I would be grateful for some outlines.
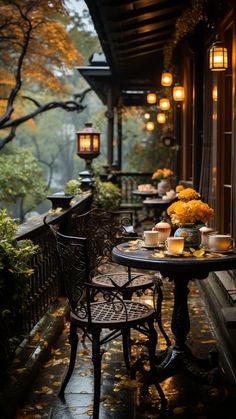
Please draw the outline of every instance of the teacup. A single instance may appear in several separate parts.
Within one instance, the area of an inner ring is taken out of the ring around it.
[[[201,245],[203,246],[207,246],[208,242],[208,238],[209,234],[213,234],[214,230],[215,229],[205,226],[204,226],[199,229],[199,230],[201,234]]]
[[[185,241],[183,237],[168,237],[165,242],[166,247],[169,252],[175,254],[182,254],[184,249],[184,243]]]
[[[209,236],[208,234],[208,247],[210,250],[223,251],[227,251],[233,248],[234,246],[234,242],[233,238],[229,235],[214,234],[210,234]]]
[[[158,240],[158,232],[156,231],[151,230],[149,231],[144,231],[143,236],[144,240],[144,244],[147,246],[157,246]]]

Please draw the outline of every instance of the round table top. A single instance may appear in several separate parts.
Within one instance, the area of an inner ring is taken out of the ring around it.
[[[150,206],[154,207],[157,206],[161,207],[168,206],[172,203],[173,200],[167,199],[169,200],[165,199],[167,200],[160,198],[156,198],[158,199],[145,199],[143,202],[144,205]]]
[[[150,196],[150,197],[157,196],[158,194],[158,193],[157,189],[153,189],[152,191],[144,191],[134,190],[133,189],[132,194],[139,196],[147,197]]]
[[[159,253],[159,249],[150,249],[140,248],[140,246],[131,246],[126,243],[113,247],[112,254],[112,260],[119,264],[136,268],[156,270],[160,271],[165,276],[171,276],[169,277],[179,276],[179,274],[186,274],[193,278],[206,278],[211,271],[222,271],[236,269],[236,252],[228,252],[227,254],[205,253],[209,256],[198,257],[190,256],[186,257],[184,256],[167,256]]]

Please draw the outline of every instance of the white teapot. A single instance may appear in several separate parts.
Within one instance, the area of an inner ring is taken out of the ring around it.
[[[153,230],[158,231],[158,243],[160,244],[164,244],[166,240],[170,235],[171,231],[171,226],[168,222],[163,220],[163,221],[158,222],[153,228]]]

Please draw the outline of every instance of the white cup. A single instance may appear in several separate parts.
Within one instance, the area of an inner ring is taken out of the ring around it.
[[[214,229],[206,226],[204,226],[199,229],[199,230],[201,234],[201,245],[203,246],[207,246],[208,242],[208,235],[213,233],[214,231]]]
[[[227,251],[233,248],[234,246],[234,242],[233,238],[229,235],[214,234],[210,234],[209,236],[208,234],[208,246],[210,250],[225,251]]]
[[[144,244],[147,246],[157,246],[158,240],[158,233],[159,232],[150,230],[151,231],[144,231],[143,236],[144,240]]]
[[[175,254],[182,254],[184,249],[184,243],[185,241],[183,237],[168,237],[165,242],[166,247],[169,252]]]

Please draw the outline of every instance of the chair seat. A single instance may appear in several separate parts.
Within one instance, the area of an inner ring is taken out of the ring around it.
[[[122,303],[116,300],[115,302],[95,302],[91,303],[91,311],[92,323],[93,327],[99,327],[104,328],[115,329],[125,327],[132,327],[133,324],[147,321],[149,317],[154,316],[154,309],[150,306],[146,304],[135,302],[129,300],[125,300],[124,299]],[[85,325],[89,323],[87,317],[81,319],[75,312],[71,312],[71,320],[79,325],[87,326]]]
[[[127,273],[116,273],[113,272],[105,274],[97,275],[92,278],[92,283],[99,286],[111,288],[115,288],[111,281],[112,278],[112,280],[117,286],[118,287],[122,287],[129,281]],[[152,279],[153,275],[136,272],[131,275],[131,278],[134,278],[126,287],[125,289],[133,292],[137,290],[149,288],[153,287],[153,283]]]

